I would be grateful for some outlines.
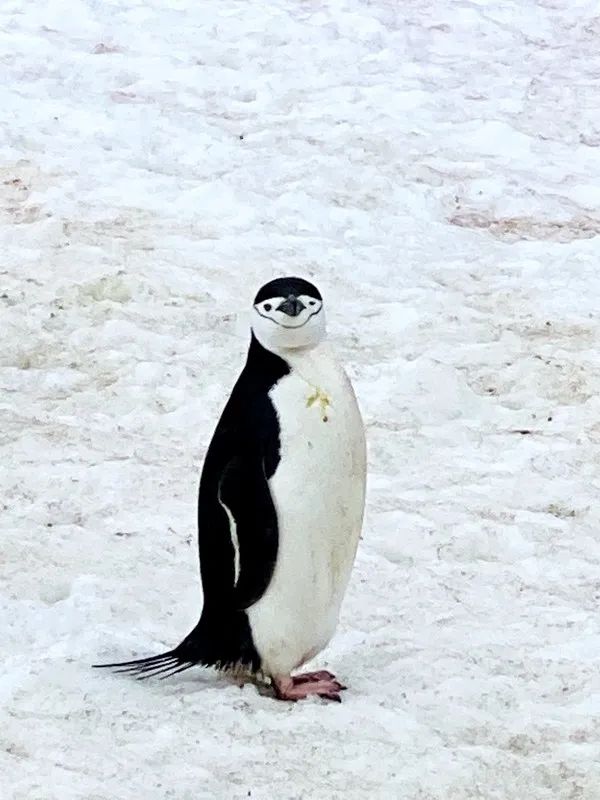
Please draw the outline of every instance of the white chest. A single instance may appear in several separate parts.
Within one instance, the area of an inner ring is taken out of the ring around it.
[[[267,667],[284,673],[294,668],[323,648],[333,633],[353,562],[362,524],[366,473],[364,429],[352,387],[342,368],[320,347],[293,363],[291,373],[280,380],[270,394],[279,419],[281,460],[269,484],[278,515],[279,543],[277,562],[271,583],[264,596],[249,612],[255,643]]]
[[[353,390],[345,373],[337,363],[324,355],[304,359],[272,389],[271,397],[279,419],[281,461],[270,483],[281,524],[301,515],[305,525],[321,532],[327,531],[326,542],[335,542],[347,515],[355,507],[354,497],[364,482],[365,472],[365,450],[363,426]],[[362,505],[362,496],[359,490],[358,505]]]

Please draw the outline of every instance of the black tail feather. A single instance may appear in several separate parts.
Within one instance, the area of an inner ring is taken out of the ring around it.
[[[171,658],[160,662],[155,662],[147,664],[145,661],[141,660],[137,666],[129,667],[122,669],[116,671],[120,673],[127,673],[139,675],[147,673],[151,674],[164,668],[169,668],[178,664],[178,660],[175,658]]]
[[[190,668],[196,665],[209,666],[214,663],[211,654],[207,648],[207,631],[206,626],[201,619],[194,629],[174,648],[163,653],[149,657],[105,664],[97,664],[93,667],[111,669],[117,673],[130,675],[139,680],[160,676],[166,678]]]
[[[159,676],[164,679],[195,666],[213,666],[219,669],[227,669],[237,666],[243,666],[254,672],[260,669],[261,662],[252,640],[247,617],[244,612],[236,611],[227,616],[218,617],[216,622],[208,617],[202,617],[197,625],[178,646],[161,654],[127,661],[92,665],[96,668],[107,668],[119,673],[129,674],[139,680]]]
[[[183,662],[177,660],[158,666],[151,670],[139,670],[135,673],[135,677],[139,680],[144,680],[148,678],[164,675],[166,677],[178,670],[183,664],[185,669],[192,667],[195,663],[187,661]]]
[[[175,659],[170,661],[157,664],[144,665],[143,662],[138,668],[134,667],[117,671],[120,673],[130,674],[142,678],[152,677],[156,674],[158,674],[165,670],[171,669],[172,667],[177,666],[179,662]]]
[[[139,670],[148,671],[162,666],[171,662],[177,661],[177,655],[171,652],[162,656],[153,658],[141,659],[133,663],[129,666],[124,666],[123,671],[133,670],[134,671]]]
[[[172,669],[171,671],[161,676],[160,680],[163,680],[186,670],[190,668],[194,664],[187,662],[182,665]]]
[[[135,669],[142,665],[158,664],[164,661],[176,658],[175,651],[169,651],[163,654],[146,658],[127,661],[102,664],[95,664],[91,666],[94,668],[109,668],[124,672],[129,670],[130,668]]]
[[[172,650],[159,655],[128,661],[91,665],[95,668],[108,668],[118,673],[132,675],[141,680],[164,673],[174,674],[173,670],[178,672],[191,667],[198,663],[203,663],[201,658],[190,658],[190,653],[181,653],[183,643]],[[170,676],[166,674],[164,678]]]

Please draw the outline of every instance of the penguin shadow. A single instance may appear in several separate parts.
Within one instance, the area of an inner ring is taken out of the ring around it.
[[[223,689],[236,688],[246,696],[250,693],[274,699],[274,690],[271,684],[265,679],[252,674],[238,675],[227,672],[198,668],[197,671],[191,670],[176,677],[166,677],[160,685],[161,693],[175,697],[190,696],[213,690],[223,691]],[[156,680],[152,684],[156,686]]]

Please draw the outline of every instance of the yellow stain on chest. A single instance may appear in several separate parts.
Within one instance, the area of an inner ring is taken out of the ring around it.
[[[319,409],[322,421],[327,423],[328,419],[328,408],[332,405],[332,401],[328,393],[318,387],[312,387],[313,389],[312,393],[307,397],[306,406],[308,408],[315,406]]]

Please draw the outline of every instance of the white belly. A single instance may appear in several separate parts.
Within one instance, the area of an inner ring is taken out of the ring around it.
[[[333,634],[356,552],[363,518],[366,470],[364,429],[354,394],[347,376],[323,346],[293,359],[291,373],[283,378],[270,393],[278,414],[281,433],[281,459],[270,486],[278,517],[279,547],[273,578],[265,594],[248,612],[254,643],[262,659],[264,672],[273,675],[288,674],[324,648]]]

